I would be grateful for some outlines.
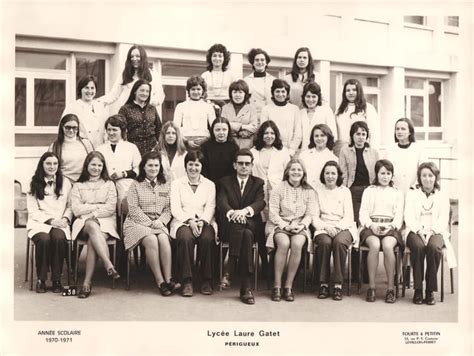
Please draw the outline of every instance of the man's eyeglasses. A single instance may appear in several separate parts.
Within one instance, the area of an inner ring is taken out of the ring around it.
[[[237,165],[242,166],[248,166],[252,165],[252,162],[245,162],[237,161],[237,163],[236,161]]]
[[[68,131],[78,131],[78,127],[76,126],[63,126],[64,129]]]

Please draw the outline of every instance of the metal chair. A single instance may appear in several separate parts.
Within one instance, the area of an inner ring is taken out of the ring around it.
[[[400,248],[397,244],[394,248],[395,258],[396,256],[395,277],[395,282],[396,298],[400,297],[399,296],[399,272],[401,261],[401,250]],[[362,254],[365,250],[367,253],[370,249],[366,246],[360,246],[359,249],[359,259],[361,262],[359,265],[359,275],[358,290],[358,294],[360,294],[361,290],[363,276],[362,278]],[[380,248],[380,252],[383,252],[383,248],[381,244]]]
[[[229,249],[229,242],[222,242],[222,240],[219,244],[219,290],[222,291],[222,287],[220,284],[221,279],[222,281],[223,275],[223,263],[224,265],[223,256],[223,249],[225,248]],[[254,242],[252,246],[253,251],[254,255],[254,290],[257,291],[258,271],[258,261],[259,257],[258,250],[258,243]]]
[[[27,235],[26,248],[26,255],[25,282],[29,281],[28,280],[28,272],[30,272],[30,290],[33,290],[34,274],[35,265],[34,263],[35,255],[36,251],[34,242]],[[68,272],[67,274],[67,278],[68,286],[70,283],[71,262],[72,252],[72,240],[66,240],[68,246],[67,265]],[[29,265],[31,261],[31,270]]]
[[[353,247],[353,243],[348,247],[347,254],[347,261],[348,265],[347,272],[348,285],[347,296],[351,295],[352,282],[351,277],[352,279],[352,272],[351,255]],[[313,289],[314,283],[314,275],[315,275],[317,271],[316,256],[316,250],[319,246],[315,243],[314,242],[313,257],[313,262],[311,280],[311,286]]]

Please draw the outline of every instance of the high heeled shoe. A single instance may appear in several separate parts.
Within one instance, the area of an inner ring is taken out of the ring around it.
[[[84,299],[89,297],[91,293],[91,286],[83,285],[80,290],[78,294],[78,298]]]
[[[118,279],[120,278],[120,274],[116,271],[114,267],[110,267],[107,271],[107,276],[112,278],[113,279]]]

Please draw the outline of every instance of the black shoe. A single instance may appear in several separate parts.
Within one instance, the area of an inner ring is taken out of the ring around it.
[[[283,291],[283,299],[287,300],[285,301],[293,302],[295,298],[293,293],[292,288],[284,288]]]
[[[278,303],[281,299],[281,288],[273,288],[271,296],[272,301],[277,301]]]
[[[91,293],[91,287],[89,286],[83,285],[81,288],[81,289],[78,294],[78,298],[84,299],[89,297]]]
[[[162,282],[159,287],[160,292],[162,296],[170,296],[172,294],[172,290],[170,290],[169,285],[169,283]]]
[[[320,299],[324,299],[328,298],[329,294],[329,290],[328,286],[324,285],[321,285],[319,288],[318,296],[316,296]]]
[[[369,302],[375,302],[376,298],[376,294],[375,289],[369,288],[367,292],[366,301]]]
[[[433,291],[429,291],[427,290],[425,291],[426,295],[424,302],[428,305],[435,305],[436,303]]]
[[[206,295],[212,295],[213,291],[210,281],[206,281],[202,283],[201,288],[201,294]]]
[[[181,288],[181,284],[179,282],[175,282],[171,277],[169,284],[168,282],[168,287],[171,291],[175,291]]]
[[[193,295],[193,287],[192,282],[185,282],[184,285],[182,292],[182,296],[185,297],[192,297]]]
[[[112,267],[107,270],[107,276],[115,280],[120,278],[120,274],[116,271],[114,267]]]
[[[395,291],[392,289],[388,289],[386,293],[385,300],[386,303],[390,303],[391,304],[395,303],[396,299],[395,295]]]
[[[62,286],[60,280],[56,280],[54,281],[53,281],[52,285],[52,289],[53,293],[61,293],[62,291]]]
[[[415,289],[414,295],[413,298],[413,303],[419,305],[423,304],[423,294],[421,289]]]
[[[255,304],[255,299],[251,289],[250,288],[246,288],[246,289],[240,291],[240,297],[241,301],[245,304],[251,305]]]
[[[338,287],[335,287],[333,291],[333,300],[337,301],[341,301],[343,297],[342,288]]]
[[[45,281],[41,280],[38,280],[36,284],[36,292],[39,293],[46,293],[46,286]]]

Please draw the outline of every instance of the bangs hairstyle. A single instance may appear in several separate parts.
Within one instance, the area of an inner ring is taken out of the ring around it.
[[[132,64],[131,59],[131,54],[134,49],[138,49],[140,56],[140,64],[137,70],[138,79],[142,79],[148,82],[152,82],[152,77],[151,72],[149,68],[148,58],[145,50],[142,46],[134,45],[128,51],[124,69],[122,73],[122,85],[125,85],[133,81],[133,77],[135,73],[135,69]]]
[[[146,101],[145,102],[146,105],[149,105],[151,98],[152,91],[152,87],[151,83],[143,79],[138,79],[134,84],[132,88],[128,99],[126,103],[128,104],[132,104],[133,103],[135,99],[136,93],[141,85],[148,85],[149,87],[149,95]]]
[[[242,91],[246,94],[245,95],[243,103],[245,104],[249,103],[250,96],[251,96],[248,84],[243,80],[242,79],[235,81],[230,84],[228,93],[229,95],[230,101],[234,104],[235,104],[232,97],[232,91]]]
[[[303,162],[298,158],[292,158],[288,163],[285,168],[283,176],[283,181],[285,181],[289,182],[289,172],[293,164],[299,164],[302,168],[303,172],[303,176],[301,180],[300,185],[305,189],[312,189],[310,185],[307,182],[307,171],[305,166]]]
[[[300,73],[299,71],[300,69],[297,64],[297,59],[298,55],[302,52],[307,52],[308,56],[308,64],[306,68],[307,78],[305,82],[311,82],[315,80],[314,69],[313,58],[309,49],[310,48],[304,47],[300,47],[296,52],[294,58],[291,72],[292,82],[296,82],[298,78]]]
[[[260,54],[263,54],[266,60],[266,66],[265,71],[271,61],[271,59],[267,52],[264,50],[260,48],[252,48],[248,53],[247,55],[249,63],[251,64],[253,69],[255,70],[254,66],[253,68],[254,61],[256,56]]]
[[[357,132],[359,128],[364,130],[367,134],[367,140],[365,143],[365,147],[369,147],[370,146],[368,141],[370,137],[370,134],[368,126],[366,122],[364,121],[356,121],[351,125],[350,132],[350,142],[349,147],[353,147],[355,146],[355,142],[353,137],[356,132]]]
[[[30,194],[35,197],[39,200],[43,200],[45,195],[44,192],[46,186],[45,175],[43,165],[46,159],[52,157],[56,158],[58,162],[58,168],[55,177],[55,187],[54,192],[57,198],[58,199],[61,194],[63,183],[63,178],[60,167],[60,161],[58,157],[52,152],[45,152],[40,158],[30,184]]]
[[[311,131],[310,136],[308,147],[310,149],[316,147],[316,145],[314,141],[314,133],[316,130],[320,130],[327,138],[327,143],[326,145],[329,150],[332,151],[335,145],[335,140],[332,131],[328,125],[324,124],[316,124]]]
[[[215,125],[220,123],[225,124],[227,125],[228,129],[228,133],[227,138],[225,142],[229,142],[234,140],[233,139],[231,133],[231,126],[229,120],[223,117],[217,117],[212,123],[210,129],[210,140],[214,142],[216,142],[216,138],[214,133],[214,129]]]
[[[424,169],[428,169],[432,172],[435,177],[434,189],[439,190],[440,190],[440,186],[439,182],[440,178],[440,171],[436,164],[433,162],[424,162],[419,165],[419,166],[417,170],[417,180],[419,187],[422,187],[421,176],[421,171]]]
[[[303,90],[302,97],[302,103],[305,108],[309,108],[308,107],[305,101],[305,97],[307,94],[309,92],[318,96],[318,101],[316,105],[317,106],[321,106],[322,104],[322,98],[321,87],[315,82],[309,82],[304,85]]]
[[[189,150],[184,159],[184,164],[186,168],[187,163],[192,161],[193,162],[197,160],[198,161],[202,164],[203,164],[204,160],[204,156],[202,152],[199,150]]]
[[[388,185],[393,188],[394,182],[393,184],[394,167],[392,163],[388,160],[384,159],[380,160],[378,160],[375,164],[375,177],[373,183],[373,185],[379,186],[381,184],[378,180],[378,174],[381,168],[383,168],[383,167],[392,173],[392,178]]]
[[[165,136],[169,128],[173,128],[176,133],[176,143],[172,146],[176,147],[176,150],[179,155],[185,154],[186,150],[182,135],[178,126],[172,121],[167,121],[163,126],[160,132],[159,140],[155,149],[161,152],[162,154],[166,153],[169,146],[166,142]]]
[[[203,90],[203,92],[202,97],[205,98],[206,97],[207,89],[207,85],[204,79],[200,76],[191,76],[191,77],[187,79],[186,86],[186,90],[189,96],[189,92],[192,87],[197,86],[201,86]]]
[[[160,152],[156,151],[151,151],[146,153],[145,153],[142,158],[139,165],[139,173],[136,179],[138,182],[142,182],[146,179],[146,174],[144,168],[148,161],[151,160],[158,159],[159,161],[160,166],[159,171],[157,177],[157,182],[161,184],[165,184],[166,182],[166,178],[164,174],[164,168],[163,170],[162,160]]]
[[[277,126],[274,121],[270,120],[267,120],[262,123],[257,132],[256,137],[255,145],[256,149],[260,151],[265,145],[263,137],[267,128],[271,128],[274,131],[275,135],[275,139],[272,146],[279,150],[282,150],[283,146],[280,132]]]
[[[290,86],[285,80],[281,79],[274,79],[272,83],[271,90],[271,97],[274,101],[274,91],[277,89],[284,88],[286,91],[287,95],[285,101],[288,102],[290,97]]]
[[[416,141],[415,138],[415,129],[412,121],[408,118],[401,118],[397,120],[394,127],[394,130],[395,132],[396,126],[399,122],[403,122],[407,123],[409,130],[409,142],[411,143]],[[396,133],[394,132],[394,140],[397,144],[399,142],[396,136]]]
[[[122,139],[126,140],[127,136],[127,129],[126,118],[121,114],[117,114],[110,116],[105,122],[104,126],[105,130],[107,130],[107,126],[110,125],[114,127],[117,127],[121,129],[121,135]]]
[[[336,161],[330,160],[325,163],[321,171],[320,176],[320,182],[324,185],[326,185],[326,183],[324,175],[326,167],[336,167],[337,172],[338,176],[336,182],[336,186],[338,187],[342,185],[343,181],[343,175],[342,171],[340,167]]]
[[[65,124],[72,121],[76,122],[78,126],[78,131],[76,131],[76,136],[79,141],[83,144],[81,137],[79,135],[79,130],[80,126],[78,117],[74,114],[65,114],[60,121],[58,128],[58,134],[57,138],[53,143],[51,151],[55,154],[58,158],[61,163],[62,157],[62,146],[64,142],[64,130],[63,128]]]
[[[96,77],[92,75],[88,75],[81,78],[80,79],[77,84],[77,89],[76,93],[77,99],[83,98],[82,97],[82,89],[88,85],[90,83],[88,82],[93,82],[95,86],[97,93],[98,86],[98,82]]]
[[[348,85],[355,85],[357,91],[357,95],[354,103],[355,107],[354,114],[361,112],[365,113],[367,106],[362,84],[356,79],[348,79],[345,83],[343,88],[342,95],[342,100],[340,105],[337,111],[336,115],[339,115],[345,112],[349,103],[349,102],[346,96],[346,89]]]
[[[89,181],[90,177],[90,173],[88,171],[88,166],[93,159],[97,158],[102,162],[103,166],[102,171],[99,177],[105,181],[111,180],[110,179],[106,165],[105,159],[102,153],[97,151],[91,151],[86,157],[83,166],[81,174],[77,181],[78,182],[85,182]]]
[[[213,69],[212,58],[212,54],[216,52],[221,53],[223,53],[224,59],[222,66],[222,71],[226,71],[229,63],[230,61],[230,53],[223,44],[213,44],[208,50],[206,55],[207,69],[210,73]]]

